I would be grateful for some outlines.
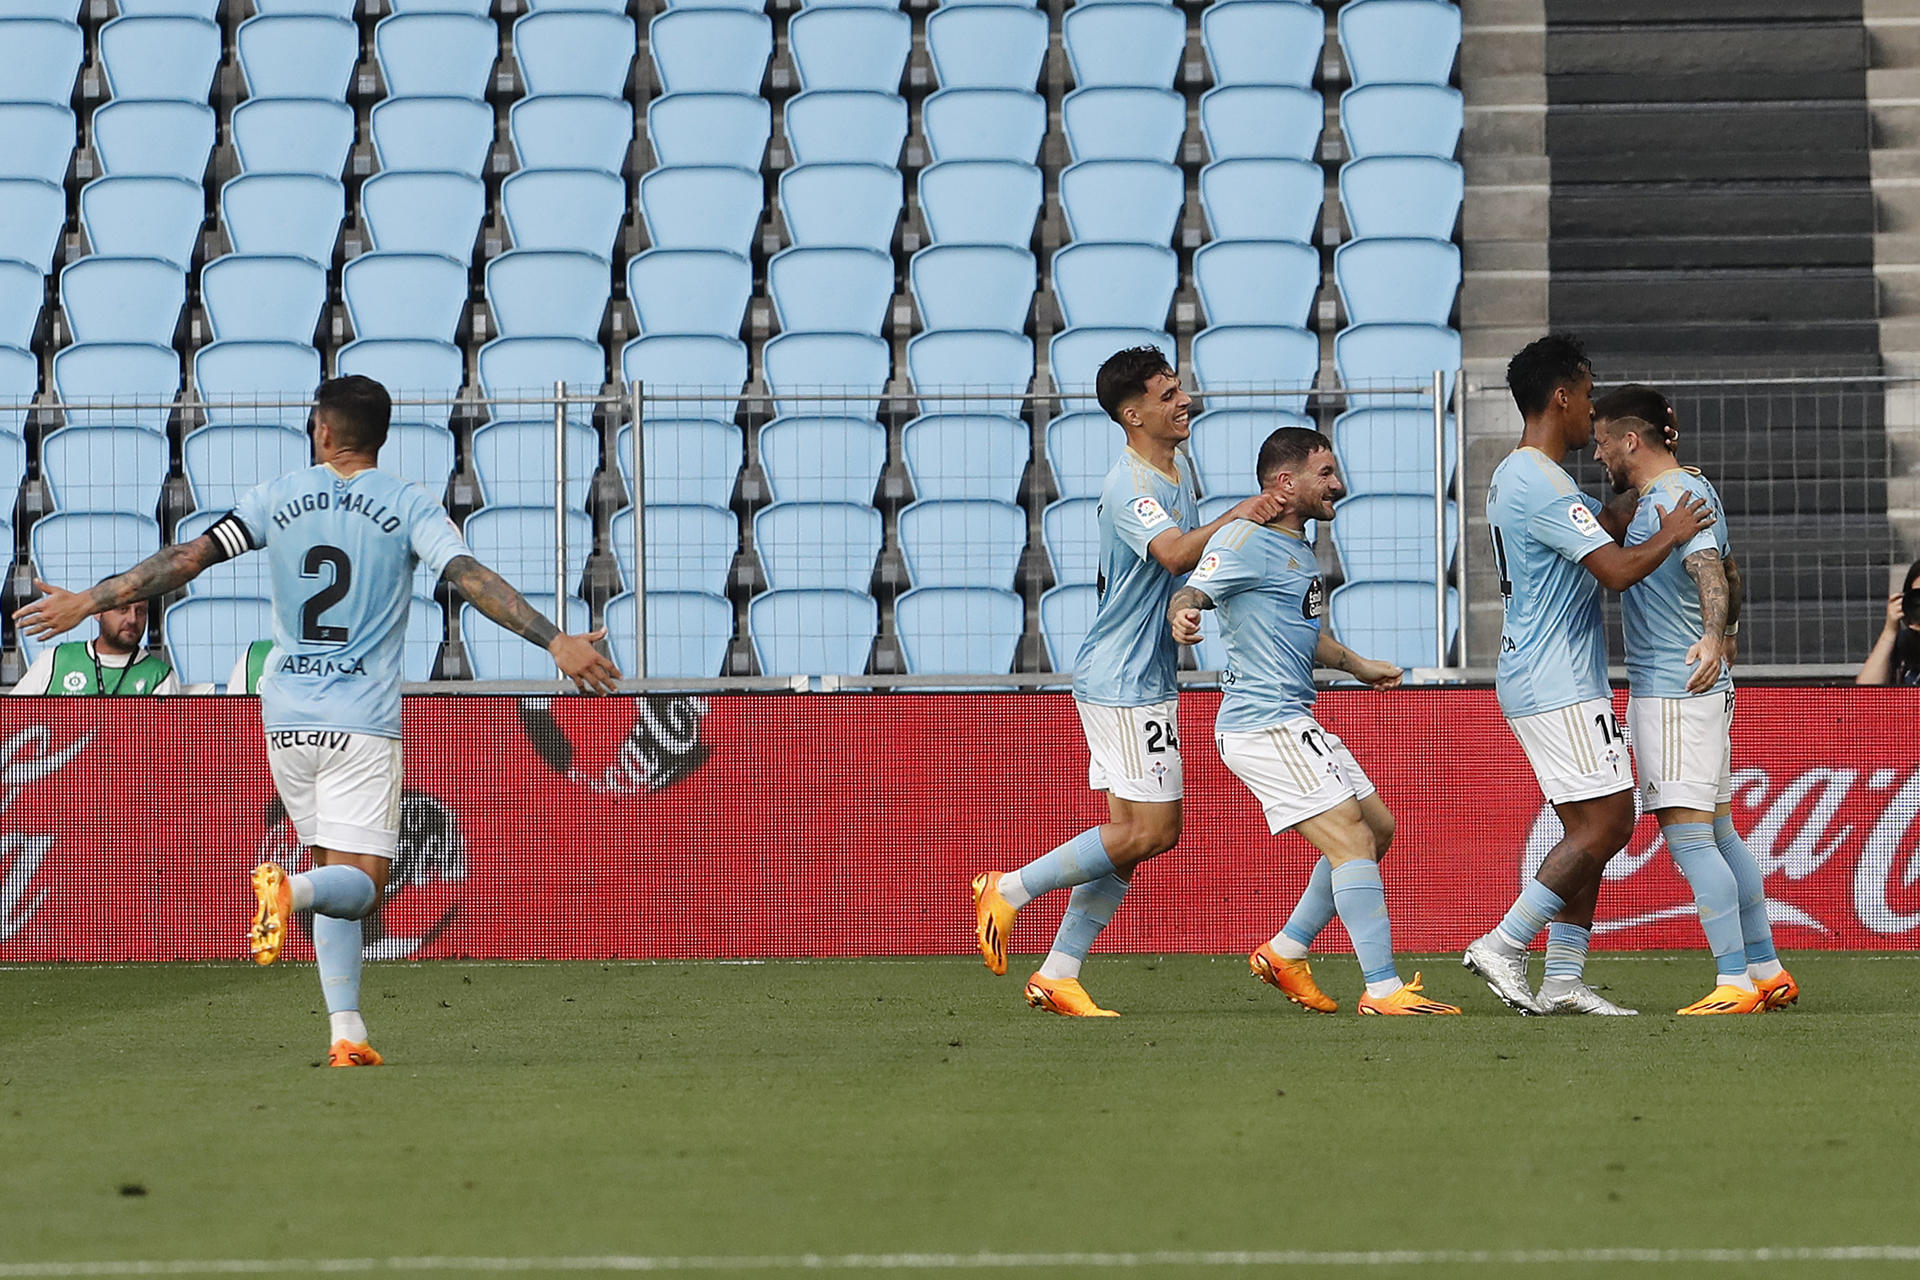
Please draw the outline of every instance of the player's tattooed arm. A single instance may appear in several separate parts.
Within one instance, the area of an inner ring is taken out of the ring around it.
[[[1682,566],[1693,580],[1698,590],[1703,631],[1702,639],[1689,648],[1685,660],[1693,669],[1687,682],[1688,692],[1696,694],[1708,691],[1718,681],[1726,656],[1726,628],[1730,594],[1726,573],[1718,551],[1710,548],[1687,555]]]
[[[1339,642],[1328,631],[1323,629],[1316,644],[1315,661],[1318,666],[1347,673],[1375,688],[1393,688],[1399,686],[1404,675],[1403,670],[1390,662],[1362,657]]]
[[[1176,591],[1170,602],[1167,616],[1173,639],[1179,644],[1196,645],[1201,637],[1200,613],[1215,608],[1215,602],[1202,590],[1189,586],[1183,586]]]
[[[1617,495],[1605,504],[1597,515],[1598,522],[1606,533],[1618,544],[1624,544],[1625,537],[1637,509],[1637,494],[1630,492]]]
[[[1744,581],[1737,562],[1733,556],[1727,554],[1722,561],[1728,587],[1728,600],[1725,623],[1728,628],[1736,627],[1739,622],[1744,601]]]
[[[226,558],[211,537],[204,535],[186,543],[163,548],[125,572],[108,579],[83,592],[71,592],[37,579],[34,585],[45,594],[16,612],[15,619],[29,635],[42,640],[69,630],[90,615],[131,603],[161,596],[186,584],[208,567]]]
[[[463,555],[455,558],[446,568],[445,576],[466,600],[495,622],[541,648],[547,648],[560,632],[558,627],[534,609],[511,584],[472,557]]]

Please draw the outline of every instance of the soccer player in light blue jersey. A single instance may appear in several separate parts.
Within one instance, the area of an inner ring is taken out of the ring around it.
[[[1704,501],[1692,496],[1658,512],[1658,527],[1646,541],[1627,549],[1616,544],[1599,522],[1600,504],[1583,495],[1560,464],[1569,451],[1584,448],[1592,436],[1592,373],[1582,345],[1570,335],[1552,334],[1531,343],[1510,360],[1506,379],[1525,423],[1520,446],[1495,468],[1486,505],[1504,614],[1495,685],[1501,708],[1565,831],[1497,927],[1468,946],[1462,964],[1482,977],[1502,1001],[1524,1013],[1629,1014],[1583,982],[1588,942],[1605,864],[1629,841],[1635,818],[1632,774],[1612,708],[1599,596],[1601,586],[1620,592],[1640,581],[1715,518]],[[1537,997],[1527,981],[1527,953],[1535,934],[1550,923],[1545,978]]]
[[[1078,979],[1092,941],[1112,918],[1138,864],[1172,848],[1180,835],[1183,780],[1177,719],[1177,653],[1162,620],[1178,574],[1192,570],[1212,533],[1234,518],[1270,519],[1274,500],[1258,494],[1198,528],[1195,489],[1187,464],[1176,447],[1190,435],[1191,401],[1160,350],[1150,346],[1119,351],[1102,364],[1095,378],[1099,404],[1126,434],[1127,447],[1107,477],[1099,503],[1100,598],[1096,616],[1075,663],[1074,696],[1090,751],[1089,787],[1108,794],[1109,821],[1075,836],[1014,872],[984,871],[972,878],[977,938],[985,965],[996,975],[1006,973],[1006,945],[1016,912],[1040,894],[1070,886],[1073,891],[1053,946],[1023,992],[1029,1004],[1065,1016],[1118,1016],[1094,1003]]]
[[[1645,808],[1655,814],[1671,855],[1693,889],[1701,924],[1717,965],[1715,987],[1706,997],[1678,1011],[1692,1015],[1761,1012],[1797,1002],[1800,988],[1778,960],[1771,935],[1760,868],[1732,826],[1730,753],[1735,694],[1727,663],[1740,603],[1722,502],[1711,484],[1696,470],[1681,467],[1668,443],[1673,411],[1663,395],[1650,388],[1626,385],[1595,402],[1595,450],[1616,492],[1636,499],[1623,541],[1630,547],[1647,541],[1659,527],[1658,511],[1694,494],[1705,500],[1722,521],[1701,532],[1622,597],[1630,692],[1628,726]]]
[[[610,692],[620,672],[592,646],[605,632],[569,636],[533,610],[512,586],[476,561],[438,502],[418,486],[376,468],[392,412],[388,392],[372,379],[354,376],[321,383],[310,424],[316,465],[259,485],[194,541],[170,547],[82,594],[38,583],[45,595],[15,614],[30,635],[58,635],[92,614],[174,591],[211,566],[249,551],[265,550],[270,558],[275,644],[259,687],[270,771],[301,842],[311,846],[313,869],[290,878],[278,864],[265,863],[252,873],[257,909],[249,943],[256,963],[272,964],[284,946],[291,911],[311,910],[315,954],[329,1013],[329,1062],[334,1067],[380,1065],[359,1010],[363,918],[378,904],[396,850],[402,789],[401,714],[402,649],[416,563],[444,576],[487,617],[550,651],[559,669],[584,690]]]
[[[1329,439],[1318,431],[1291,426],[1271,433],[1260,449],[1255,470],[1263,493],[1276,499],[1280,510],[1271,522],[1232,521],[1212,536],[1195,571],[1170,600],[1166,620],[1176,643],[1198,643],[1203,610],[1217,610],[1226,659],[1215,739],[1222,759],[1254,794],[1274,835],[1296,829],[1322,854],[1298,905],[1283,929],[1249,958],[1251,972],[1306,1008],[1333,1013],[1338,1005],[1318,987],[1304,958],[1315,937],[1337,911],[1351,938],[1366,981],[1357,1012],[1392,1015],[1458,1014],[1459,1008],[1424,997],[1421,975],[1402,983],[1393,960],[1389,918],[1378,863],[1391,840],[1394,818],[1343,741],[1313,720],[1315,664],[1347,672],[1376,689],[1398,687],[1403,674],[1399,666],[1355,655],[1324,629],[1326,597],[1314,549],[1303,537],[1306,519],[1331,520],[1344,489]]]

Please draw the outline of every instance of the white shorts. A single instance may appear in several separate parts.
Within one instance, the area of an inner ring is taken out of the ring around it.
[[[1676,806],[1710,812],[1731,800],[1730,733],[1734,708],[1734,691],[1729,688],[1725,693],[1682,698],[1630,697],[1627,716],[1633,755],[1641,781],[1643,809],[1653,811]]]
[[[1609,698],[1598,698],[1540,714],[1508,719],[1508,723],[1523,749],[1547,800],[1554,804],[1584,800],[1633,788],[1633,778],[1626,747]]]
[[[397,739],[331,730],[268,731],[268,763],[273,780],[301,843],[340,852],[393,858],[396,854],[402,791],[402,743]]]
[[[1375,794],[1376,789],[1342,741],[1309,716],[1301,715],[1264,729],[1216,734],[1216,743],[1224,763],[1247,785],[1264,811],[1271,833],[1278,834],[1351,798],[1364,799]]]
[[[1177,699],[1145,706],[1121,708],[1090,704],[1075,699],[1090,753],[1089,787],[1131,801],[1150,803],[1178,802],[1183,798],[1183,771],[1177,728]]]

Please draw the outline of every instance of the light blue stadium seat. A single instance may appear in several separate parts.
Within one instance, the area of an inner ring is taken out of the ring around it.
[[[1048,504],[1041,517],[1046,553],[1056,584],[1095,583],[1099,573],[1099,538],[1097,510],[1099,499],[1095,497],[1070,497]]]
[[[19,19],[48,19],[66,23],[78,23],[81,0],[17,0],[9,9],[6,20]]]
[[[1075,90],[1067,95],[1062,107],[1063,122],[1072,160],[1148,160],[1173,164],[1178,158],[1186,124],[1185,99],[1168,89],[1100,86]],[[1108,12],[1158,7],[1145,4],[1115,4],[1094,6]]]
[[[105,427],[71,426],[45,435],[40,446],[42,474],[56,511],[121,512],[147,517],[154,516],[167,474],[169,446],[165,435],[135,427]]]
[[[878,510],[863,504],[832,502],[779,502],[761,509],[753,519],[754,543],[767,584],[771,589],[820,588],[866,591],[881,547],[882,523]]]
[[[776,502],[839,502],[868,504],[872,502],[887,455],[887,431],[879,422],[849,417],[808,415],[776,418],[759,430],[758,457],[767,480],[771,499]]]
[[[1219,161],[1239,158],[1317,160],[1325,120],[1322,96],[1314,90],[1279,86],[1229,86],[1210,90],[1201,97],[1200,117],[1211,161]]]
[[[1334,420],[1331,436],[1350,494],[1403,493],[1432,494],[1435,486],[1434,453],[1434,418],[1430,407],[1350,409]],[[1449,413],[1444,420],[1445,481],[1450,485],[1457,461],[1454,418]]]
[[[1021,481],[1031,456],[1030,428],[1020,419],[1008,416],[937,411],[925,413],[907,423],[902,433],[902,455],[915,495],[921,499],[990,499],[1003,502],[1017,501]]]
[[[61,270],[59,278],[60,302],[75,343],[136,343],[166,346],[172,342],[185,300],[185,272],[172,264],[155,258],[114,258],[95,256],[80,258]]]
[[[1213,162],[1202,169],[1200,176],[1200,198],[1214,240],[1282,239],[1311,244],[1319,224],[1325,184],[1324,173],[1317,164],[1299,160],[1245,158]],[[1284,3],[1288,0],[1247,0],[1252,3]]]
[[[187,433],[182,445],[182,466],[196,510],[228,511],[254,485],[312,466],[312,449],[307,433],[276,425],[206,427]]]
[[[1098,408],[1094,392],[1095,376],[1100,365],[1115,352],[1127,348],[1148,345],[1159,347],[1170,364],[1176,359],[1174,342],[1171,335],[1146,329],[1084,327],[1058,332],[1049,343],[1049,363],[1056,390],[1061,396],[1063,413]]]
[[[1352,325],[1335,336],[1335,359],[1342,383],[1353,392],[1348,403],[1354,407],[1383,407],[1391,405],[1431,405],[1431,392],[1368,392],[1368,388],[1395,386],[1431,388],[1434,371],[1444,371],[1443,395],[1451,396],[1454,377],[1461,364],[1461,339],[1458,331],[1434,326],[1393,324]]]
[[[513,507],[551,507],[555,494],[555,434],[551,413],[542,420],[524,408],[502,408],[495,411],[495,420],[476,428],[470,442],[470,457],[485,504]],[[566,433],[567,455],[566,499],[569,507],[584,511],[594,472],[599,467],[600,439],[594,428],[577,421],[568,421]],[[528,415],[520,420],[508,420],[515,414]]]
[[[448,342],[420,339],[365,338],[345,345],[336,354],[337,375],[361,374],[383,383],[396,402],[393,410],[394,422],[430,423],[444,432],[451,414],[451,404],[465,381],[465,356],[461,349]],[[399,403],[404,400],[432,402],[415,405]]]
[[[35,522],[29,533],[30,554],[38,578],[73,589],[83,589],[107,575],[124,571],[157,551],[160,545],[160,527],[151,516],[120,513],[52,513]],[[39,649],[22,631],[17,633],[24,649],[31,647],[29,657]]]
[[[501,186],[501,206],[516,249],[564,250],[590,254],[609,262],[626,207],[626,189],[619,177],[599,170],[524,170],[507,178]]]
[[[618,176],[623,172],[636,129],[632,105],[619,98],[563,93],[517,100],[509,110],[509,131],[521,169],[597,169]]]
[[[98,38],[99,57],[112,98],[206,103],[222,53],[222,37],[219,27],[208,19],[181,16],[119,17],[101,26]]]
[[[350,19],[354,17],[357,0],[255,0],[254,6],[257,13],[270,15],[291,14],[312,14]],[[389,7],[404,11],[411,7],[406,0],[399,0],[398,4]],[[435,0],[443,7],[452,4],[454,0]],[[480,0],[469,0],[476,3]],[[217,8],[217,0],[213,7]]]
[[[1127,244],[1078,241],[1055,252],[1050,267],[1052,286],[1066,326],[1096,326],[1162,329],[1168,319],[1179,274],[1177,258],[1171,248],[1157,244]]]
[[[445,343],[453,341],[468,300],[468,276],[465,264],[442,255],[375,251],[362,254],[348,261],[341,273],[342,293],[355,335],[360,339],[413,339]]]
[[[1273,431],[1286,427],[1316,428],[1314,421],[1304,413],[1285,409],[1252,409],[1236,407],[1237,401],[1223,401],[1223,406],[1194,417],[1187,447],[1202,493],[1208,497],[1230,495],[1236,500],[1258,491],[1254,465],[1261,445]]]
[[[168,346],[76,343],[55,353],[52,370],[53,384],[70,425],[108,426],[135,425],[164,433],[171,410],[165,408],[134,408],[117,406],[171,404],[182,383],[179,356]],[[83,402],[96,402],[89,408],[70,407]]]
[[[758,95],[773,48],[772,21],[763,13],[729,9],[671,8],[651,19],[648,30],[649,43],[664,93],[707,92]]]
[[[300,255],[325,267],[331,264],[345,210],[345,190],[340,180],[307,174],[267,173],[243,175],[226,182],[219,195],[222,220],[237,254]]]
[[[894,623],[908,674],[1004,674],[1012,669],[1024,625],[1024,604],[1013,592],[987,588],[925,587],[904,592],[894,603]]]
[[[748,605],[749,628],[755,656],[763,676],[842,674],[864,674],[878,626],[878,602],[863,592],[831,590],[771,590],[754,597]]]
[[[657,398],[652,412],[675,419],[704,419],[731,423],[737,413],[748,372],[747,345],[739,339],[699,335],[662,335],[634,338],[621,351],[621,369],[623,380],[643,382],[646,395]]]
[[[406,630],[403,642],[403,673],[405,681],[418,683],[430,680],[445,638],[446,628],[444,610],[437,601],[416,591],[410,599]]]
[[[272,593],[270,561],[266,554],[244,554],[210,566],[187,584],[186,590],[189,597],[249,597],[270,598]],[[181,519],[175,528],[174,544],[184,546],[202,535],[231,508],[227,506],[203,508]]]
[[[559,681],[563,678],[549,653],[499,626],[470,604],[462,603],[459,614],[462,639],[475,680]],[[564,630],[575,634],[588,630],[590,611],[585,601],[570,594],[565,600]],[[556,599],[550,587],[545,591],[522,591],[529,604],[542,615],[558,622]]]
[[[490,19],[455,13],[393,14],[380,20],[374,30],[374,48],[389,97],[444,96],[482,100],[491,84],[499,46],[499,31]]]
[[[455,444],[453,434],[444,426],[428,422],[399,420],[403,414],[419,415],[421,410],[395,407],[395,421],[391,423],[387,442],[380,452],[379,463],[382,468],[411,482],[419,484],[438,500],[444,495],[455,462]]]
[[[1425,581],[1378,581],[1350,582],[1333,590],[1328,601],[1330,627],[1337,638],[1348,648],[1367,657],[1389,661],[1404,668],[1438,666],[1445,655],[1440,652],[1435,635],[1434,584],[1430,578]],[[1457,639],[1459,626],[1459,598],[1457,589],[1448,587],[1446,605],[1446,644],[1449,649]]]
[[[1319,68],[1325,32],[1325,14],[1316,6],[1285,0],[1224,0],[1208,6],[1202,13],[1203,42],[1215,85],[1259,84],[1310,87]]]
[[[353,108],[342,102],[317,100],[268,100],[242,102],[231,113],[231,131],[242,171],[247,174],[298,173],[339,180],[355,140],[356,124]]]
[[[200,276],[201,299],[215,340],[311,343],[328,297],[326,268],[304,257],[231,254],[207,264]]]
[[[648,592],[646,599],[646,655],[644,672],[633,669],[637,646],[633,593],[624,592],[607,601],[605,615],[610,653],[623,672],[654,678],[706,679],[722,674],[733,633],[734,609],[723,597],[695,592]]]
[[[25,349],[0,345],[0,432],[11,439],[23,436],[28,403],[38,394],[40,373],[38,359]]]
[[[1427,0],[1351,0],[1338,13],[1338,34],[1354,85],[1386,82],[1446,85],[1461,41],[1462,17],[1458,5]]]
[[[196,17],[211,21],[218,21],[219,0],[117,0],[116,8],[120,16],[150,16],[163,15]],[[64,3],[56,7],[71,9],[76,6]],[[31,5],[36,5],[36,0],[26,0]]]
[[[637,49],[635,23],[622,12],[548,9],[524,14],[513,23],[513,47],[526,95],[583,94],[622,98]]]
[[[80,203],[81,222],[86,231],[93,254],[104,257],[157,258],[184,272],[190,265],[205,215],[205,193],[199,185],[179,178],[145,176],[99,178],[82,188]]]
[[[1097,497],[1103,488],[1105,478],[1126,446],[1123,430],[1103,411],[1096,408],[1066,413],[1052,419],[1045,430],[1045,453],[1056,487],[1062,498]]]
[[[1460,213],[1464,191],[1464,170],[1457,162],[1432,156],[1380,156],[1353,161],[1341,167],[1339,175],[1340,198],[1352,237],[1415,236],[1450,240]]]
[[[1079,650],[1091,628],[1098,606],[1098,589],[1092,584],[1075,583],[1055,587],[1042,594],[1039,607],[1041,632],[1046,645],[1049,664],[1054,671],[1070,674],[1076,666]]]
[[[1074,240],[1163,244],[1171,241],[1185,201],[1185,180],[1178,166],[1147,161],[1108,160],[1077,163],[1060,172],[1059,198]]]
[[[1094,86],[1130,86],[1171,89],[1186,47],[1186,16],[1172,4],[1079,4],[1068,10],[1062,23],[1062,37],[1076,85],[1082,88]]]
[[[779,202],[792,243],[797,246],[843,246],[864,247],[890,254],[893,236],[905,199],[900,171],[885,166],[852,164],[800,165],[783,171],[778,184]]]
[[[1030,6],[994,3],[942,7],[926,19],[927,43],[939,85],[943,88],[998,88],[1033,91],[1038,83],[1050,42],[1048,15]]]
[[[350,18],[309,15],[260,15],[242,22],[236,32],[238,59],[251,99],[279,98],[345,100],[352,84],[360,50],[359,30]]]
[[[912,38],[911,19],[902,11],[870,8],[809,8],[794,16],[788,26],[788,43],[802,89],[862,89],[890,93],[898,92]]]
[[[551,11],[580,11],[602,13],[625,14],[627,7],[626,0],[529,0],[529,6],[534,12]]]
[[[272,636],[274,623],[273,607],[270,598],[191,595],[166,607],[162,624],[169,656],[181,686],[224,683],[252,638]]]
[[[1369,238],[1346,241],[1335,253],[1335,273],[1349,323],[1418,323],[1444,326],[1448,322],[1461,281],[1460,248],[1448,242],[1427,239]]]
[[[1452,159],[1457,151],[1464,123],[1464,101],[1460,91],[1442,86],[1380,83],[1347,90],[1340,99],[1340,119],[1349,154],[1354,159],[1391,155],[1418,156]]]
[[[868,248],[796,247],[775,255],[768,263],[768,288],[780,327],[785,332],[846,332],[882,336],[894,294],[893,258],[887,253]]]
[[[33,102],[0,102],[0,178],[32,178],[58,185],[62,184],[70,166],[77,139],[77,122],[73,111],[64,104]]]
[[[1322,275],[1318,251],[1306,243],[1283,240],[1216,241],[1201,248],[1194,256],[1195,283],[1209,324],[1248,324],[1306,326]],[[1232,0],[1238,4],[1254,0]]]
[[[215,111],[205,102],[123,100],[104,103],[94,112],[91,122],[91,138],[104,174],[111,176],[154,175],[180,177],[198,184],[204,176],[215,137]]]
[[[639,205],[654,249],[716,249],[746,257],[751,253],[764,210],[764,188],[759,172],[723,166],[689,166],[656,169],[643,176],[639,184]]]
[[[899,545],[912,583],[917,587],[964,587],[1011,588],[1027,541],[1027,516],[1022,508],[1011,503],[982,499],[921,499],[901,509],[898,518]]]
[[[374,105],[369,116],[370,133],[384,176],[404,171],[457,173],[476,180],[483,175],[494,138],[494,113],[485,102],[453,96],[391,97]]]
[[[890,370],[890,354],[887,342],[867,335],[822,333],[788,333],[769,340],[763,348],[763,374],[775,398],[776,414],[831,414],[878,419],[880,402]],[[826,393],[826,399],[811,398]]]
[[[729,506],[744,458],[744,434],[733,422],[659,415],[675,413],[676,407],[670,402],[654,407],[643,425],[641,462],[644,474],[644,502],[649,505],[704,505],[724,508]],[[616,432],[615,461],[628,494],[633,493],[633,425],[629,422]]]
[[[1191,365],[1195,388],[1201,393],[1230,391],[1263,391],[1269,387],[1306,390],[1315,385],[1320,363],[1318,338],[1304,329],[1286,326],[1216,325],[1202,331],[1193,339]],[[1305,408],[1305,395],[1258,394],[1219,399],[1211,403],[1220,408],[1273,408],[1299,411]]]
[[[702,334],[730,338],[738,337],[753,290],[753,269],[746,256],[718,250],[650,249],[628,260],[626,287],[642,334]]]
[[[666,7],[678,10],[729,9],[743,9],[757,13],[763,10],[765,6],[764,0],[671,0]]]
[[[64,107],[69,104],[85,53],[85,42],[80,26],[73,21],[23,17],[9,17],[0,21],[0,46],[7,50],[8,81],[6,91],[10,101],[42,103]]]
[[[1434,505],[1431,495],[1351,495],[1336,504],[1332,525],[1334,544],[1348,582],[1368,580],[1432,581],[1435,572]],[[1458,509],[1449,501],[1445,507],[1446,533],[1445,559],[1450,565],[1458,543]]]
[[[26,351],[37,328],[44,304],[46,280],[42,272],[30,263],[9,259],[0,259],[0,347]]]
[[[1031,91],[1000,89],[953,88],[940,90],[926,98],[922,106],[922,126],[933,160],[939,162],[977,160],[1011,161],[1026,165],[1034,164],[1047,128],[1047,107],[1045,99]]]
[[[951,243],[924,248],[913,255],[909,265],[910,283],[924,329],[997,329],[1017,334],[1024,330],[1037,283],[1036,263],[1032,252],[999,244]]]
[[[0,485],[12,485],[16,490],[25,476],[27,452],[25,439],[0,429]],[[11,513],[7,512],[4,519],[0,519],[0,527],[7,535],[12,533]],[[14,544],[10,541],[0,540],[0,548],[11,561]],[[10,393],[0,386],[0,397]],[[0,419],[4,419],[4,411],[0,409]]]
[[[653,99],[647,106],[647,136],[659,166],[729,166],[758,172],[764,159],[771,133],[771,105],[755,91],[751,93],[674,93]]]
[[[26,262],[44,274],[51,271],[53,259],[66,219],[66,196],[60,185],[35,179],[0,179],[0,256]]]
[[[606,259],[587,253],[563,251],[516,249],[493,259],[486,268],[486,292],[497,332],[503,336],[564,336],[597,342],[611,292],[610,268]]]
[[[389,172],[376,175],[363,184],[360,194],[361,219],[375,248],[383,251],[438,254],[462,263],[469,262],[486,206],[486,189],[478,179],[458,172]]]
[[[571,392],[597,393],[606,380],[606,353],[598,344],[565,337],[497,338],[483,345],[478,354],[478,375],[484,391],[490,396],[549,396],[556,382],[564,382]],[[584,421],[590,414],[589,407],[576,405],[568,408],[569,417]],[[514,416],[529,411],[524,406],[497,412],[495,416]]]
[[[1030,163],[999,160],[951,160],[924,167],[918,177],[918,195],[922,214],[934,244],[997,245],[1023,251],[1028,250],[1043,197],[1042,171]]]
[[[697,592],[723,597],[740,540],[739,518],[728,510],[702,505],[646,506],[645,511],[646,557],[645,591],[650,594],[670,592]],[[609,542],[617,562],[622,581],[629,591],[636,588],[633,508],[627,507],[616,513],[609,527]]]
[[[1035,365],[1033,341],[1023,334],[998,330],[953,330],[933,330],[913,337],[907,345],[906,362],[923,411],[942,411],[1017,416],[1023,409],[1023,398],[1031,383]]]
[[[318,352],[309,346],[286,342],[241,340],[212,342],[196,351],[193,363],[195,385],[204,401],[207,425],[242,424],[276,424],[303,430],[309,413],[307,404],[320,380],[321,364]],[[274,406],[244,403],[273,400]]]
[[[863,163],[893,166],[898,163],[908,130],[906,100],[896,94],[851,90],[811,90],[790,98],[784,109],[784,127],[794,164],[835,163]]]
[[[477,559],[498,572],[524,594],[543,593],[551,602],[558,554],[555,514],[549,498],[545,505],[525,507],[485,506],[468,517],[462,532]],[[566,514],[566,572],[570,594],[577,585],[593,548],[592,521],[583,510],[569,510]]]

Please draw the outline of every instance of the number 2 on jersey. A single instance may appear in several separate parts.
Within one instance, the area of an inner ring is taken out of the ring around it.
[[[323,566],[332,566],[332,579],[312,595],[301,608],[302,638],[306,642],[326,644],[346,644],[350,638],[348,628],[321,622],[320,617],[325,611],[345,598],[350,588],[352,575],[350,559],[343,549],[322,543],[309,549],[304,559],[301,572],[303,577],[319,578]]]

